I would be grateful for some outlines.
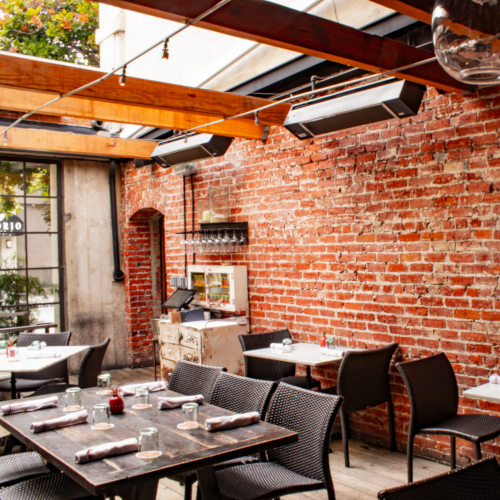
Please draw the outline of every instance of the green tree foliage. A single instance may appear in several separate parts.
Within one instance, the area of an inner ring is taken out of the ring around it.
[[[64,61],[88,65],[97,66],[99,61],[98,48],[95,43],[95,31],[98,25],[98,7],[96,3],[92,3],[85,0],[2,0],[0,7],[0,50]]]

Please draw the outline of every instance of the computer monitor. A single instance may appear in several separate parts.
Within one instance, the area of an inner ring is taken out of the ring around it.
[[[196,293],[196,289],[187,289],[177,288],[170,296],[162,305],[163,308],[180,310],[183,308],[187,308],[188,304],[192,301]]]

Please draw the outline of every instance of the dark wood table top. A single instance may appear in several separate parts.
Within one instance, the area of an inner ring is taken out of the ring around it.
[[[150,393],[151,408],[143,410],[133,410],[134,396],[125,397],[125,414],[110,417],[115,428],[104,431],[91,430],[93,404],[107,401],[108,397],[97,394],[95,388],[82,390],[82,403],[89,413],[88,423],[35,434],[29,431],[31,422],[53,418],[64,414],[64,394],[60,394],[60,403],[58,407],[31,412],[0,416],[0,423],[29,448],[37,451],[56,467],[61,470],[92,494],[120,494],[133,483],[143,483],[189,470],[200,470],[226,459],[259,451],[297,440],[297,433],[265,422],[243,427],[215,432],[205,431],[202,427],[189,431],[176,429],[182,418],[180,408],[160,411],[155,407],[158,396],[178,395],[170,390]],[[159,429],[161,456],[151,460],[138,459],[134,453],[112,457],[84,464],[76,464],[74,457],[77,451],[95,445],[139,436],[139,429],[154,426]],[[201,404],[200,409],[200,423],[210,416],[229,414],[232,412],[207,404]],[[136,497],[125,495],[128,499]]]

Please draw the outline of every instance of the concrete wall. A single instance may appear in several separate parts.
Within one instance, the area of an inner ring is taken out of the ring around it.
[[[76,161],[65,161],[63,166],[64,230],[66,293],[67,328],[72,332],[72,344],[95,344],[103,341],[106,336],[112,338],[104,362],[104,367],[122,367],[127,365],[127,341],[123,282],[115,282],[112,275],[113,263],[109,187],[108,179],[109,164],[105,162]],[[79,358],[72,361],[72,368],[79,365]]]

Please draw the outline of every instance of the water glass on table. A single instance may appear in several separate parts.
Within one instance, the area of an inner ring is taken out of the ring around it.
[[[73,387],[66,389],[65,394],[66,403],[65,406],[64,411],[69,412],[78,411],[83,409],[81,399],[81,391],[80,387]]]
[[[108,373],[102,373],[104,374],[99,374],[97,378],[97,389],[98,387],[97,393],[102,395],[106,395],[111,394],[111,375]]]
[[[150,459],[155,458],[161,455],[162,453],[159,449],[159,440],[158,429],[154,427],[147,428],[140,429],[139,442],[139,452],[135,455],[139,458],[144,459]]]
[[[135,401],[132,407],[134,409],[146,409],[152,406],[149,402],[149,389],[147,385],[143,385],[135,387]]]
[[[93,421],[92,430],[105,430],[113,428],[115,426],[110,421],[110,409],[109,404],[105,403],[99,403],[94,405],[93,410]]]
[[[193,402],[189,402],[182,405],[182,416],[183,422],[177,425],[177,429],[190,430],[198,428],[199,424],[199,407],[198,403]]]

